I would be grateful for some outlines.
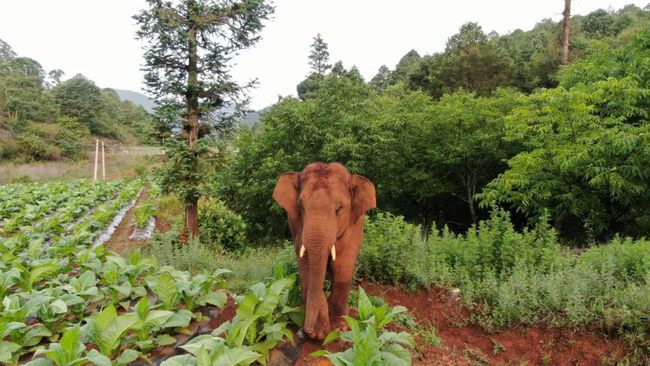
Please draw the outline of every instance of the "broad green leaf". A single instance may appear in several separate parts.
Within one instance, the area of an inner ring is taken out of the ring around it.
[[[258,360],[262,356],[257,353],[252,351],[245,347],[238,347],[226,350],[221,354],[213,364],[215,366],[224,366],[245,365],[249,365]]]
[[[187,327],[192,319],[192,314],[190,311],[183,309],[173,314],[162,326],[166,328],[177,327]]]
[[[191,354],[196,356],[200,349],[212,350],[216,348],[220,344],[224,342],[222,338],[209,335],[201,335],[194,338],[189,341],[184,345],[180,347]]]
[[[131,362],[134,361],[139,358],[142,353],[138,351],[131,349],[126,349],[115,361],[118,366],[127,365]]]
[[[145,324],[149,326],[160,327],[172,317],[175,313],[171,311],[163,310],[151,310],[145,319]]]
[[[52,274],[57,272],[59,268],[58,264],[52,263],[47,263],[49,264],[44,264],[33,268],[30,272],[28,280],[28,289],[32,288],[34,283],[39,281],[45,277]]]
[[[178,355],[180,356],[175,356],[168,359],[164,361],[159,365],[161,366],[195,366],[197,365],[196,358],[190,355]]]
[[[21,348],[21,346],[17,344],[11,342],[0,340],[0,362],[5,362],[9,363],[10,362],[12,358],[12,354],[17,351]]]
[[[98,352],[98,351],[94,349],[87,353],[87,359],[95,365],[100,366],[112,366],[112,362],[111,361],[108,357]]]
[[[156,337],[156,344],[158,345],[162,345],[162,346],[174,344],[177,342],[177,338],[174,337],[166,334],[161,334]]]
[[[80,329],[78,325],[67,329],[64,333],[61,339],[60,343],[62,348],[65,353],[67,362],[79,359],[81,354],[84,347],[80,340]]]
[[[334,330],[329,333],[328,334],[323,342],[323,345],[325,345],[329,344],[334,341],[340,338],[341,332],[340,330]]]
[[[206,304],[210,304],[218,307],[223,308],[227,301],[227,296],[224,290],[219,290],[217,291],[211,291],[197,299],[196,302],[198,305],[205,306]]]
[[[56,300],[52,302],[49,306],[50,309],[53,314],[60,314],[67,313],[68,309],[66,303],[60,299],[56,299]]]
[[[377,338],[383,343],[398,343],[413,347],[415,346],[415,342],[411,334],[404,332],[397,333],[395,332],[384,332]]]
[[[208,352],[205,348],[201,347],[198,352],[196,357],[197,361],[197,366],[212,366],[212,361]]]

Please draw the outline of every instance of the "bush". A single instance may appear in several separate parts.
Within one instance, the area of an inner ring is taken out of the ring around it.
[[[86,149],[84,145],[84,138],[89,136],[90,132],[86,126],[74,118],[64,116],[59,118],[57,122],[61,127],[57,135],[56,140],[62,151],[64,157],[74,160],[78,160],[84,158],[86,154]]]
[[[191,240],[184,244],[180,242],[178,230],[172,229],[165,233],[156,232],[148,244],[147,251],[147,255],[156,257],[160,265],[170,265],[179,270],[197,273],[206,270],[210,272],[220,268],[218,258],[220,254],[216,248],[206,246],[197,240]]]
[[[59,148],[52,145],[40,136],[27,134],[25,136],[18,138],[16,148],[18,155],[28,160],[56,160],[60,158],[61,152]]]
[[[200,238],[202,242],[213,245],[220,244],[225,248],[231,251],[242,250],[245,237],[246,225],[241,216],[235,213],[225,206],[224,202],[214,199],[206,199],[200,201],[199,208],[199,226]]]
[[[393,284],[401,283],[410,289],[427,285],[426,275],[427,271],[422,260],[426,258],[426,248],[420,227],[406,222],[402,216],[397,216],[387,213],[378,213],[372,218],[366,218],[364,240],[358,260],[358,274],[366,279]]]
[[[566,251],[558,243],[555,231],[543,223],[529,230],[516,232],[507,213],[503,211],[494,211],[490,218],[469,229],[465,235],[453,234],[447,229],[432,231],[426,239],[422,239],[419,226],[407,223],[402,217],[384,214],[368,219],[364,244],[359,259],[359,273],[367,279],[393,284],[399,283],[410,289],[433,284],[460,287],[463,301],[469,304],[479,303],[480,315],[472,318],[489,328],[521,323],[530,325],[543,322],[558,326],[578,326],[595,325],[608,332],[617,331],[634,334],[645,334],[650,328],[650,241],[615,238],[611,243],[588,249],[580,254]]]

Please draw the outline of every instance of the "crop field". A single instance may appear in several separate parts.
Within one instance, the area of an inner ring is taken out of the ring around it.
[[[86,180],[41,184],[16,184],[0,186],[2,228],[0,238],[0,362],[7,365],[145,365],[150,364],[175,365],[236,365],[268,362],[273,347],[283,341],[295,342],[295,331],[303,316],[298,297],[295,275],[285,275],[279,268],[272,279],[252,285],[241,297],[224,289],[230,270],[220,269],[194,274],[167,266],[159,266],[155,258],[143,256],[137,249],[125,257],[107,251],[103,245],[144,189],[141,180],[90,183]],[[385,335],[380,340],[403,357],[406,350],[398,343],[414,344],[408,333],[378,332],[405,308],[401,307],[376,306],[362,293],[361,314],[382,314],[372,332]],[[137,222],[153,212],[146,203],[134,208]]]
[[[82,181],[64,183],[9,185],[0,187],[0,214],[3,221],[0,249],[0,362],[4,364],[65,365],[93,363],[99,365],[126,364],[140,358],[150,361],[152,349],[177,343],[176,335],[183,333],[186,341],[198,330],[196,324],[206,324],[227,302],[226,292],[220,289],[225,271],[193,276],[169,267],[158,267],[153,259],[142,257],[137,251],[125,258],[107,253],[97,240],[121,209],[139,193],[142,183],[136,180],[130,182],[118,181],[94,184]],[[291,279],[285,279],[272,285],[257,309],[255,297],[249,304],[256,317],[271,315],[279,300],[279,296],[294,284]],[[216,337],[206,336],[184,346],[191,353],[197,353],[202,342],[215,343]],[[253,360],[261,354],[233,347],[229,352],[227,347],[223,352]],[[249,316],[247,324],[234,324],[230,334],[243,337],[254,319]],[[260,338],[268,337],[267,347],[284,331],[282,327],[264,330]],[[264,286],[256,288],[258,295],[268,291]],[[187,328],[191,323],[195,324],[192,332]]]

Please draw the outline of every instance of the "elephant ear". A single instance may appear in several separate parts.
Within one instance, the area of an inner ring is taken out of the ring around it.
[[[369,210],[376,207],[376,192],[374,184],[369,180],[362,176],[358,175],[354,175],[351,177],[352,209],[352,221],[355,222]]]
[[[280,206],[285,209],[290,219],[294,220],[298,217],[298,213],[297,200],[298,202],[299,173],[295,172],[289,172],[281,175],[275,187],[273,197]]]

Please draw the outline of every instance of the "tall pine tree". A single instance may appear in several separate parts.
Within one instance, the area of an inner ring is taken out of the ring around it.
[[[185,204],[185,227],[192,237],[198,235],[198,200],[201,194],[199,185],[200,177],[198,171],[199,161],[209,149],[199,141],[199,129],[214,117],[218,118],[215,127],[225,127],[229,120],[214,115],[223,106],[240,106],[245,100],[243,91],[252,84],[240,85],[231,79],[230,70],[232,58],[241,50],[251,46],[257,41],[265,19],[274,11],[268,0],[181,0],[173,2],[160,0],[147,0],[148,7],[134,17],[140,26],[137,37],[147,42],[145,53],[145,80],[148,90],[154,97],[165,120],[177,121],[184,128],[178,137],[186,142],[180,144],[178,140],[168,154],[171,165],[165,175],[167,185],[183,199]]]
[[[324,41],[319,33],[314,39],[313,44],[312,42],[309,58],[310,59],[309,63],[314,73],[320,76],[322,76],[333,66],[327,62],[329,62],[329,56],[328,45]]]

